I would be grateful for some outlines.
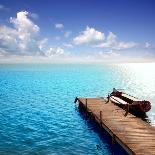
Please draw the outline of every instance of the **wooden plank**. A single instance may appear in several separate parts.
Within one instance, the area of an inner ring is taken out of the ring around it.
[[[107,104],[105,99],[97,98],[78,98],[78,102],[88,111],[94,116],[97,122],[101,124],[101,128],[102,127],[113,137],[115,137],[115,141],[116,141],[125,149],[128,154],[141,155],[147,154],[151,155],[155,155],[155,127],[150,126],[149,124],[136,117],[129,113],[126,117],[124,116],[125,112],[124,110],[115,105],[110,101]]]

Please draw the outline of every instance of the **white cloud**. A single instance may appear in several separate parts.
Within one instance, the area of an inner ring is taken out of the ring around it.
[[[43,51],[45,47],[45,44],[49,41],[47,40],[49,39],[45,38],[39,41],[38,42],[38,46],[41,51]]]
[[[46,55],[46,56],[51,57],[52,56],[63,55],[64,53],[64,49],[60,48],[61,47],[57,47],[55,48],[51,47],[47,50]]]
[[[109,33],[105,41],[106,42],[103,42],[99,44],[92,46],[95,47],[103,48],[107,49],[106,48],[115,50],[119,50],[132,48],[136,46],[137,44],[134,42],[121,42],[123,41],[119,42],[117,38],[117,37],[114,33],[110,32]]]
[[[4,6],[4,5],[0,4],[0,11],[8,11],[10,9]]]
[[[39,27],[32,22],[28,17],[28,14],[30,14],[26,11],[22,11],[17,13],[17,18],[12,18],[11,16],[10,21],[13,25],[14,23],[15,28],[19,31],[17,32],[24,32],[22,33],[26,32],[37,33],[39,31]]]
[[[0,45],[1,49],[5,50],[5,51],[9,50],[14,51],[14,50],[18,50],[18,43],[17,45],[18,40],[16,39],[18,35],[18,32],[14,29],[4,26],[0,26]]]
[[[61,23],[57,23],[56,25],[55,23],[55,28],[59,29],[63,29],[64,27],[65,26]]]
[[[146,42],[145,44],[145,48],[148,48],[152,45],[150,43]]]
[[[0,47],[4,49],[7,53],[12,54],[17,54],[22,55],[20,54],[29,55],[34,55],[43,54],[43,52],[41,50],[40,40],[38,35],[39,33],[39,27],[32,22],[28,17],[29,13],[25,11],[22,11],[17,13],[17,17],[15,18],[10,17],[10,22],[14,27],[15,28],[8,27],[4,25],[2,26],[0,26]]]
[[[62,45],[68,48],[73,48],[73,46],[74,45],[65,43]]]
[[[24,62],[25,59],[31,60],[33,57],[38,63],[37,57],[40,61],[44,60],[46,62],[48,59],[53,61],[53,60],[57,61],[60,57],[62,61],[63,58],[70,59],[73,57],[80,60],[82,56],[85,57],[89,57],[89,56],[93,59],[100,59],[105,58],[104,60],[113,58],[114,60],[118,59],[123,56],[119,50],[127,49],[136,47],[138,45],[134,42],[129,42],[119,41],[117,37],[114,33],[110,32],[105,39],[105,34],[93,28],[88,27],[71,41],[72,42],[65,43],[61,45],[59,44],[63,41],[62,39],[68,38],[72,32],[70,31],[62,31],[62,34],[61,39],[58,35],[55,39],[58,40],[62,40],[57,42],[60,47],[50,46],[50,41],[46,38],[40,38],[40,30],[39,26],[34,23],[33,21],[34,16],[26,11],[18,12],[16,17],[10,19],[10,26],[0,25],[0,60],[6,60],[8,63],[12,58],[15,62],[20,59],[20,62]],[[101,52],[95,51],[99,49],[92,49],[96,52],[86,52],[72,52],[77,49],[71,50],[76,45],[86,44],[92,47],[100,48]],[[64,24],[58,24],[56,27],[60,29],[64,28]],[[151,45],[147,41],[145,44],[145,48],[149,48]],[[0,9],[4,8],[0,4]],[[140,47],[144,48],[144,44]],[[64,51],[65,48],[69,51]],[[63,36],[66,38],[62,38]]]
[[[60,36],[56,36],[55,39],[56,40],[60,40],[62,38]]]
[[[71,35],[72,32],[71,31],[67,31],[64,33],[64,37],[67,38]]]
[[[104,40],[104,33],[102,33],[98,31],[93,28],[91,28],[87,27],[85,31],[84,29],[83,33],[82,31],[81,34],[73,39],[73,43],[77,45],[83,44],[87,44],[96,42]]]
[[[32,17],[34,19],[38,19],[39,18],[38,14],[34,13],[30,13],[30,17]]]
[[[134,42],[118,42],[116,46],[113,48],[117,50],[126,49],[133,48],[137,46],[138,45]]]
[[[0,10],[3,10],[4,9],[4,5],[0,4]]]
[[[105,52],[101,52],[101,50],[98,54],[100,58],[117,58],[121,55],[120,54],[115,52],[112,50]]]
[[[0,57],[6,56],[7,54],[7,52],[2,48],[0,48]]]
[[[38,25],[34,24],[34,22],[28,18],[30,14],[26,11],[22,11],[17,13],[17,17],[15,18],[10,17],[10,24],[12,24],[14,28],[3,25],[4,26],[0,26],[0,56],[14,56],[40,56],[52,56],[57,55],[55,56],[63,55],[65,50],[60,47],[56,47],[54,48],[52,47],[48,48],[49,46],[48,40],[47,38],[41,39],[39,35],[40,29]]]
[[[109,34],[106,39],[106,41],[97,45],[94,45],[94,47],[107,48],[111,47],[112,46],[117,44],[116,37],[117,39],[116,35],[111,32],[109,32]]]
[[[117,37],[114,33],[110,32],[109,31],[109,35],[107,37],[107,42],[109,45],[116,44],[116,41]]]

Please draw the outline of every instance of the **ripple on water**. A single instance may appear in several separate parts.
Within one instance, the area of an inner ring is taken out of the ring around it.
[[[142,75],[142,73],[136,71],[141,69],[139,65],[136,70],[134,65],[134,71],[132,65],[62,65],[0,65],[0,124],[0,154],[45,154],[49,155],[70,154],[76,155],[83,154],[104,154],[108,155],[112,154],[112,147],[110,144],[107,134],[99,130],[95,124],[79,113],[73,102],[76,96],[105,96],[114,87],[123,88],[139,97],[143,97],[144,93],[148,100],[149,100],[153,103],[151,112],[147,114],[152,124],[155,124],[155,108],[154,104],[155,98],[154,94],[155,90],[154,86],[155,84],[155,74],[143,67],[143,72],[147,73],[149,80],[146,81],[147,77]],[[116,150],[118,154],[126,154],[120,148]],[[100,145],[101,149],[97,149],[96,145]]]

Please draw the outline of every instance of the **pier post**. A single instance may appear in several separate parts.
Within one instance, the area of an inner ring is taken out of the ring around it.
[[[87,109],[87,97],[86,99],[86,111]]]
[[[129,109],[129,104],[127,104],[126,109],[125,108],[126,112],[124,116],[126,117],[128,115]]]
[[[102,111],[100,111],[100,125],[102,125]]]

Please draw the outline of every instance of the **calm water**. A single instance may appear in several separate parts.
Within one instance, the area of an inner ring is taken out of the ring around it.
[[[100,131],[96,125],[85,117],[84,115],[80,114],[73,101],[76,96],[93,96],[102,97],[107,95],[111,91],[113,87],[122,88],[127,92],[140,98],[148,100],[152,102],[152,110],[147,114],[150,120],[152,125],[155,125],[155,71],[154,73],[155,64],[120,64],[118,65],[0,65],[0,154],[16,154],[23,154],[58,155],[62,154],[67,155],[71,154],[76,155],[82,154],[98,155],[102,154],[111,155],[114,150],[110,144],[108,137],[105,132],[100,133]],[[119,148],[116,149],[117,154],[126,154]],[[97,149],[96,145],[99,145],[101,149]]]

